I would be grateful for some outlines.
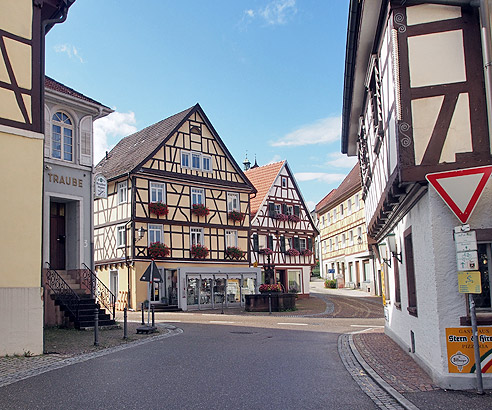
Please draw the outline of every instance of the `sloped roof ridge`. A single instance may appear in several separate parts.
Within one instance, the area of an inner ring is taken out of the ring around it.
[[[324,208],[328,207],[336,203],[346,196],[355,188],[357,187],[361,188],[362,187],[360,171],[360,166],[358,162],[356,164],[344,179],[338,187],[333,193],[333,196],[326,201],[320,208],[316,207],[316,209],[320,211]]]
[[[99,105],[113,111],[111,108],[83,94],[70,87],[69,87],[58,81],[48,76],[45,76],[45,87],[51,90],[75,97],[79,99]]]

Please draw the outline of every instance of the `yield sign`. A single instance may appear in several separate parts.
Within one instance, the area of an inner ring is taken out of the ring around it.
[[[457,170],[427,174],[426,178],[461,222],[465,224],[469,218],[479,199],[492,172],[492,166],[487,166]]]
[[[149,265],[140,279],[140,281],[155,282],[162,282],[162,278],[154,261],[153,259],[150,265]]]

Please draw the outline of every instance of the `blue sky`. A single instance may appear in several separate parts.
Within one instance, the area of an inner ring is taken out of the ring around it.
[[[121,138],[189,107],[198,102],[241,167],[246,154],[254,164],[255,154],[259,165],[286,159],[295,175],[308,206],[312,209],[332,188],[336,188],[356,162],[340,154],[340,130],[348,0],[180,0],[78,0],[71,8],[66,22],[54,27],[46,36],[46,74],[114,109],[116,113],[95,122],[95,154],[97,160]]]

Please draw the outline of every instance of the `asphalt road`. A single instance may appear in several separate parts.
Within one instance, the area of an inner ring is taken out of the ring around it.
[[[161,317],[161,321],[170,322],[184,331],[180,335],[141,345],[52,371],[0,388],[0,409],[145,409],[315,409],[324,408],[335,409],[376,408],[373,402],[359,387],[342,364],[337,349],[337,340],[340,333],[383,324],[381,319],[343,319],[268,317],[245,317],[204,313]]]

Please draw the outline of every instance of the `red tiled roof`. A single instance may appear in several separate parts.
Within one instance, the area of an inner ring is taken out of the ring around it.
[[[361,188],[361,184],[360,169],[359,163],[358,162],[345,178],[336,190],[333,190],[318,203],[315,208],[318,213],[324,209],[330,208],[342,199],[349,196],[353,193],[355,188]]]
[[[45,75],[45,88],[65,94],[69,95],[76,98],[110,109],[110,108],[93,99],[82,94],[69,87],[68,87],[61,83]]]
[[[268,193],[270,188],[274,182],[285,162],[285,161],[278,162],[259,167],[251,168],[244,173],[256,189],[257,193],[255,197],[251,197],[250,203],[251,209],[251,216],[253,217],[257,212]]]

